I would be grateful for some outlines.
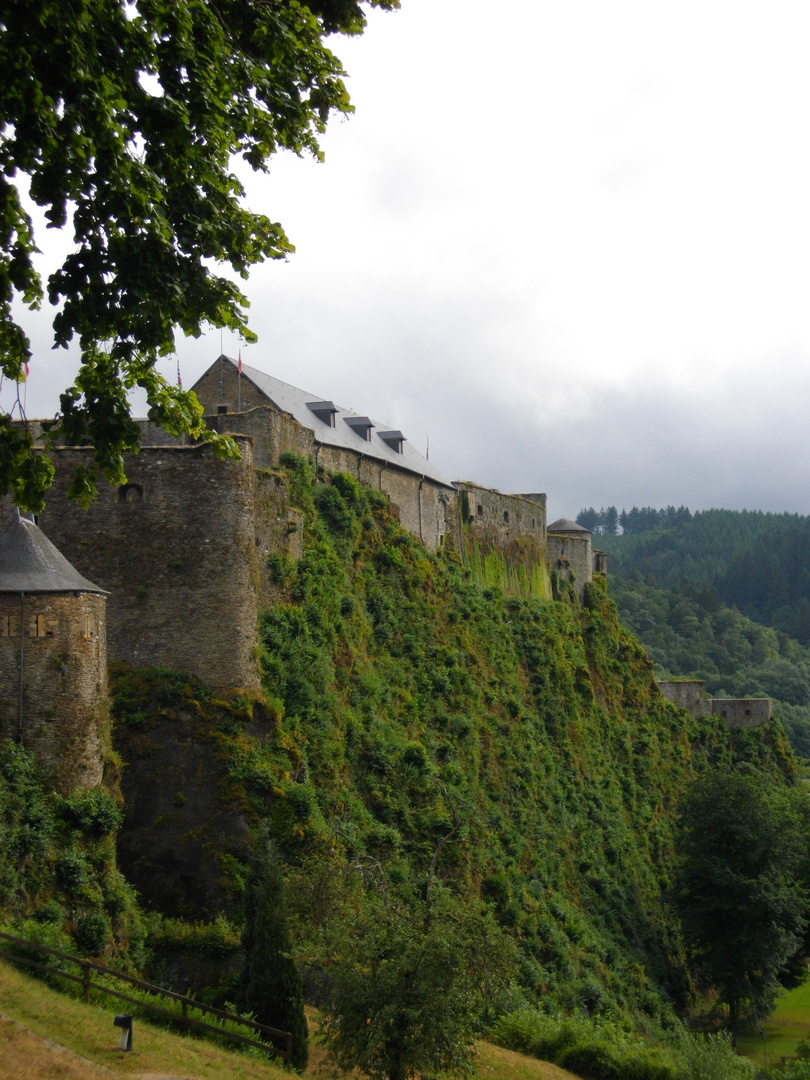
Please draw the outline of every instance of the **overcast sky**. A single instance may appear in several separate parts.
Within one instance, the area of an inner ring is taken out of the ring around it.
[[[249,205],[282,222],[298,250],[289,262],[256,269],[248,287],[259,344],[241,349],[246,363],[400,429],[449,479],[469,479],[507,491],[548,491],[550,519],[590,505],[685,505],[810,512],[810,363],[810,6],[806,1],[514,0],[502,7],[479,0],[403,0],[400,13],[373,14],[363,38],[333,42],[349,73],[355,116],[334,123],[324,140],[325,165],[290,157],[276,162],[269,176],[249,181]],[[37,332],[26,403],[29,416],[50,414],[72,373],[63,353],[51,353],[45,323]],[[189,387],[220,352],[220,332],[179,346],[183,383]],[[226,333],[223,351],[235,357],[241,343]]]

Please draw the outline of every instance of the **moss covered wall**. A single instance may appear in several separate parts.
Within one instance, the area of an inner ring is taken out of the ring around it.
[[[546,536],[546,511],[544,501],[527,499],[522,496],[508,495],[465,482],[459,485],[459,515],[462,526],[460,553],[464,564],[481,586],[500,589],[506,595],[549,599],[551,595],[547,561]]]

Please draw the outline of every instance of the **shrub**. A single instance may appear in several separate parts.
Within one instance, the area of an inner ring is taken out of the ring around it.
[[[95,957],[102,955],[112,938],[111,926],[107,917],[101,912],[93,912],[80,918],[77,923],[73,936],[78,948],[83,955]]]
[[[80,830],[87,836],[98,837],[106,835],[120,827],[123,816],[111,795],[102,788],[96,788],[89,791],[75,791],[67,797],[60,800],[58,807],[59,814],[65,823]]]
[[[585,1080],[752,1080],[756,1070],[751,1062],[736,1055],[728,1038],[722,1035],[709,1036],[693,1035],[680,1031],[655,1045],[612,1024],[595,1021],[582,1017],[555,1017],[526,1009],[501,1018],[490,1035],[499,1045],[552,1062],[573,1072]],[[783,1077],[779,1073],[779,1080],[810,1080],[810,1070]]]

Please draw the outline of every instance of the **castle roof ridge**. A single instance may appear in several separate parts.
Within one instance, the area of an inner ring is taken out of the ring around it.
[[[347,409],[250,366],[242,362],[240,375],[248,378],[277,409],[290,415],[297,423],[313,432],[316,441],[324,445],[351,450],[435,482],[451,490],[454,485],[396,429],[385,423]],[[321,403],[329,414],[329,421],[319,417],[311,406]],[[348,421],[370,421],[367,437],[358,432],[358,425]],[[239,361],[222,353],[213,364],[226,361],[239,369]]]

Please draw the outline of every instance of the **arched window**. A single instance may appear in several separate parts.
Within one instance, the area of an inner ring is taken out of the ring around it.
[[[143,501],[143,490],[140,485],[133,483],[122,485],[118,488],[118,503],[133,504]]]

